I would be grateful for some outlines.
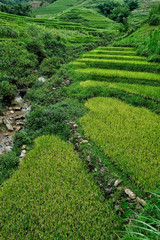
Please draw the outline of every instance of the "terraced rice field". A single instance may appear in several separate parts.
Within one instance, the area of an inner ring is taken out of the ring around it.
[[[97,186],[92,175],[88,174],[86,166],[82,162],[74,151],[72,145],[61,140],[57,137],[51,136],[43,136],[36,140],[34,149],[30,151],[25,159],[21,164],[19,170],[15,172],[12,178],[6,181],[0,191],[0,224],[1,230],[0,235],[0,239],[25,239],[29,240],[38,239],[53,239],[57,240],[62,239],[107,239],[111,240],[116,238],[114,232],[119,226],[118,220],[109,202],[105,201],[104,197]]]
[[[81,124],[87,137],[99,146],[117,168],[125,173],[131,180],[135,184],[144,190],[151,190],[156,188],[160,180],[160,170],[159,165],[160,153],[158,145],[160,144],[160,119],[158,115],[143,107],[133,106],[115,98],[98,97],[88,100],[85,106],[89,111],[81,120]],[[90,91],[91,88],[116,89],[133,95],[134,96],[141,96],[147,99],[152,99],[157,102],[157,107],[160,102],[160,83],[159,64],[147,62],[145,57],[136,56],[136,51],[132,48],[102,47],[85,54],[75,62],[72,63],[76,72],[81,80],[80,85]]]

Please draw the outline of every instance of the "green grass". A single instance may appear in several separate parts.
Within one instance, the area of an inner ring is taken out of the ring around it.
[[[123,90],[127,92],[137,94],[142,96],[147,97],[160,101],[160,87],[156,87],[147,85],[131,84],[119,83],[109,83],[101,81],[95,81],[90,80],[82,82],[79,84],[84,87],[100,87],[113,88]]]
[[[110,78],[116,78],[114,77],[120,78],[133,79],[144,80],[155,81],[159,82],[160,80],[160,75],[158,74],[151,73],[145,72],[136,72],[121,70],[102,69],[94,68],[87,68],[85,69],[76,69],[75,71],[78,73],[85,74],[93,76],[93,75],[96,76]]]
[[[18,171],[9,180],[5,182],[0,192],[0,224],[1,228],[0,239],[25,239],[29,240],[38,239],[73,239],[77,240],[82,239],[109,239],[111,240],[115,238],[115,232],[120,226],[109,202],[105,201],[103,196],[94,181],[93,177],[88,172],[85,166],[77,154],[73,151],[73,147],[71,144],[64,142],[57,137],[51,136],[45,136],[38,138],[35,142],[35,147],[27,155],[25,159],[21,164]]]
[[[133,61],[129,60],[125,60],[109,59],[105,59],[87,58],[83,58],[83,57],[76,60],[79,62],[84,62],[89,67],[93,67],[109,69],[118,69],[123,70],[121,69],[135,71],[140,71],[155,72],[155,73],[159,71],[160,73],[160,65],[156,63],[147,62],[143,61],[137,61],[139,60]]]
[[[116,166],[120,169],[136,184],[144,190],[148,190],[155,189],[159,181],[159,174],[158,161],[160,154],[158,146],[160,143],[160,118],[155,114],[144,108],[133,107],[119,100],[112,98],[108,98],[96,97],[98,98],[93,98],[88,101],[85,106],[89,111],[80,121],[85,133],[86,137],[91,140],[100,147]]]

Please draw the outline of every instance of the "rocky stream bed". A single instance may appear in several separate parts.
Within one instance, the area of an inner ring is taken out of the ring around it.
[[[30,102],[28,101],[24,101],[22,97],[19,95],[17,96],[16,96],[9,107],[6,107],[3,113],[3,116],[0,116],[0,155],[5,154],[10,151],[11,151],[13,146],[13,142],[14,134],[24,128],[26,114],[30,111]]]

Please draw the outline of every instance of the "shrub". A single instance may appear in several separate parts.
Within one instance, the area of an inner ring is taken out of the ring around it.
[[[159,5],[152,9],[149,14],[148,20],[150,25],[152,25],[156,26],[160,25],[160,3]]]
[[[2,184],[6,179],[10,177],[13,172],[14,168],[15,170],[18,165],[19,161],[19,159],[14,152],[10,152],[8,153],[0,156],[0,184]]]
[[[8,26],[0,26],[0,35],[1,37],[14,38],[18,38],[19,36],[19,31],[16,29],[12,27]]]
[[[1,81],[0,84],[0,101],[10,103],[12,99],[13,99],[15,95],[17,90],[16,86],[11,84],[7,81]]]
[[[1,43],[0,44],[0,66],[1,70],[7,71],[7,75],[9,76],[18,77],[26,76],[35,68],[37,64],[37,60],[35,55],[28,52],[24,47],[19,45],[19,44],[9,41]]]
[[[57,71],[60,67],[63,62],[63,60],[62,59],[55,56],[51,57],[53,58],[45,58],[42,62],[40,66],[40,70],[42,74],[47,75],[49,77],[50,77],[57,72]]]
[[[43,239],[47,240],[52,239],[76,239],[74,240],[83,239],[89,240],[106,239],[110,240],[115,238],[115,230],[120,227],[119,219],[115,215],[109,202],[105,201],[103,196],[96,185],[92,176],[87,173],[87,169],[74,151],[72,145],[61,141],[58,137],[50,136],[44,136],[36,139],[34,149],[28,153],[25,159],[21,164],[20,169],[15,173],[11,179],[4,184],[0,192],[0,203],[1,209],[0,213],[1,237],[4,239]]]

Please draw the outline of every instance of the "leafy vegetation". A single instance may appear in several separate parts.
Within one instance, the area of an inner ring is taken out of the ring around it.
[[[158,148],[159,136],[159,117],[155,114],[143,108],[134,107],[124,103],[119,100],[110,98],[92,98],[84,105],[89,109],[89,113],[84,116],[81,120],[81,123],[85,132],[86,136],[96,143],[122,171],[126,172],[131,179],[135,181],[135,183],[144,189],[147,190],[155,189],[159,182],[158,158],[159,158]]]
[[[31,9],[31,5],[27,4],[23,4],[19,3],[18,4],[13,6],[11,5],[6,5],[0,4],[0,11],[2,12],[11,13],[9,14],[14,14],[22,16],[31,16],[32,11]]]
[[[73,150],[72,145],[62,141],[57,137],[49,136],[38,138],[35,142],[35,147],[28,153],[26,158],[12,178],[4,184],[0,192],[1,212],[0,210],[1,234],[1,238],[14,239],[36,239],[73,239],[98,239],[102,238],[113,239],[115,236],[115,231],[119,225],[118,219],[115,215],[109,202],[105,201],[103,196],[93,180],[92,176],[88,174],[86,168]],[[110,226],[110,221],[113,224]]]
[[[156,240],[159,238],[160,234],[160,229],[159,227],[160,223],[159,214],[160,208],[159,210],[160,198],[160,194],[159,190],[158,190],[151,193],[152,197],[148,202],[147,206],[140,214],[136,214],[136,218],[131,220],[131,222],[127,228],[126,232],[128,233],[126,235],[123,239],[122,237],[123,240],[132,239],[147,239],[147,240],[151,239]]]

